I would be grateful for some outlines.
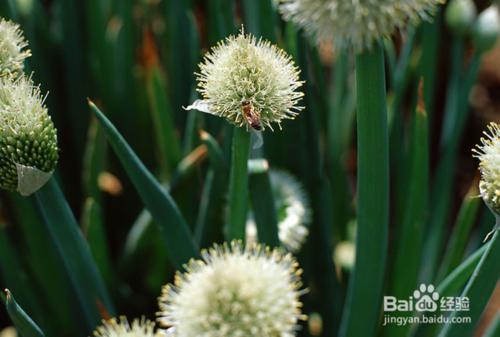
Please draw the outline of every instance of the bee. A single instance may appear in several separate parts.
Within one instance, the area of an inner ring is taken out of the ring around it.
[[[249,125],[254,129],[258,131],[262,130],[261,122],[259,113],[255,110],[251,102],[247,100],[243,100],[241,103],[242,111],[244,117]]]

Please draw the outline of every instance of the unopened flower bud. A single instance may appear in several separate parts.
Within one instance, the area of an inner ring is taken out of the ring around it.
[[[493,5],[480,13],[473,27],[473,42],[476,48],[480,52],[486,52],[492,49],[495,45],[500,32],[500,15],[497,6]]]
[[[477,15],[477,10],[474,1],[470,0],[452,0],[448,5],[445,14],[445,19],[447,24],[454,33],[461,35],[465,34],[471,27],[475,20]]]
[[[35,86],[30,79],[23,76],[16,79],[9,77],[0,78],[0,187],[7,190],[16,191],[23,195],[31,195],[46,183],[51,176],[58,160],[58,151],[56,130],[44,104],[44,99],[41,95],[39,88]]]

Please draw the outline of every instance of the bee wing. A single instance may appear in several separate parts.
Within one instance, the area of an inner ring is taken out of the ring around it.
[[[251,139],[252,149],[258,149],[262,147],[264,143],[263,136],[261,131],[257,131],[253,129],[251,129]]]
[[[191,110],[197,110],[201,112],[207,113],[213,115],[217,115],[217,114],[210,110],[210,107],[207,101],[197,99],[199,100],[194,101],[192,104],[187,107],[183,107],[183,109],[188,111]]]

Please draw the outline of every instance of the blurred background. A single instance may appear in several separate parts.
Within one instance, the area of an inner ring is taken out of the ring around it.
[[[283,131],[265,132],[265,147],[251,154],[255,157],[265,157],[273,168],[282,168],[294,174],[305,187],[312,204],[313,218],[307,243],[298,255],[310,293],[303,299],[311,320],[301,330],[300,336],[321,335],[330,326],[338,326],[353,256],[356,164],[354,116],[355,112],[354,59],[350,53],[337,54],[328,42],[315,45],[291,24],[283,22],[269,0],[0,0],[0,16],[18,22],[23,29],[33,55],[27,62],[27,71],[48,95],[46,104],[58,130],[60,155],[57,177],[89,243],[116,305],[116,311],[131,318],[143,315],[154,319],[161,285],[171,281],[174,272],[158,234],[135,191],[88,109],[87,97],[97,103],[119,130],[146,165],[170,191],[194,231],[207,185],[207,175],[213,168],[199,130],[206,130],[218,141],[228,161],[232,128],[222,119],[182,109],[197,98],[194,73],[203,54],[220,40],[244,27],[245,31],[270,40],[289,52],[302,69],[302,78],[307,81],[305,102],[306,110],[293,121],[284,122]],[[500,46],[482,57],[477,80],[460,104],[468,106],[463,117],[446,114],[452,76],[457,69],[466,73],[474,53],[466,36],[457,63],[453,45],[455,38],[445,25],[442,10],[434,21],[400,33],[386,42],[388,90],[391,116],[391,180],[392,192],[390,253],[394,252],[407,179],[411,116],[416,102],[419,77],[430,73],[432,78],[424,83],[426,104],[430,122],[429,142],[432,191],[428,207],[429,223],[440,228],[430,270],[420,272],[440,278],[444,268],[448,271],[478,246],[495,221],[479,200],[465,198],[477,195],[477,161],[472,158],[471,150],[489,121],[500,121]],[[72,336],[79,319],[63,275],[57,271],[57,258],[49,245],[32,202],[28,199],[1,191],[0,196],[0,252],[12,252],[20,281],[12,282],[5,262],[0,267],[0,288],[10,287],[20,304],[47,330],[58,336]],[[456,262],[444,267],[438,265],[446,251],[446,244],[464,204],[468,202],[467,239]],[[223,179],[205,216],[220,230],[223,224],[225,183]],[[11,325],[2,306],[0,310],[0,329]],[[222,231],[217,229],[203,245],[222,240]],[[39,314],[48,312],[58,319],[49,322]],[[489,5],[489,1],[476,1],[479,11]],[[449,149],[447,139],[455,139],[458,146]],[[496,302],[491,303],[493,310],[499,306],[497,290]]]

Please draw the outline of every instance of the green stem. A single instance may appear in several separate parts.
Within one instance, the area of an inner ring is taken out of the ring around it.
[[[371,49],[357,55],[356,62],[358,149],[358,214],[357,221],[358,225],[356,247],[356,266],[350,281],[348,298],[340,332],[340,336],[373,336],[380,313],[380,306],[384,275],[386,254],[388,223],[389,181],[387,116],[384,59],[382,48],[380,44],[375,44]]]
[[[459,318],[470,317],[470,324],[448,324],[444,326],[438,337],[461,337],[472,336],[483,312],[497,283],[500,276],[500,270],[498,267],[498,262],[500,259],[500,234],[498,230],[488,244],[487,242],[488,247],[481,258],[461,296],[469,298],[470,307],[469,311],[454,311],[451,318]]]
[[[231,163],[229,193],[229,210],[227,234],[229,240],[245,240],[245,228],[248,205],[248,168],[247,164],[248,160],[250,143],[250,133],[243,128],[235,127],[233,134],[232,154]]]
[[[253,174],[250,178],[251,179],[250,190],[250,194],[253,212],[257,228],[258,238],[260,242],[270,247],[278,247],[280,243],[278,231],[278,221],[275,206],[275,202],[270,179],[269,171],[266,169],[265,171]]]

